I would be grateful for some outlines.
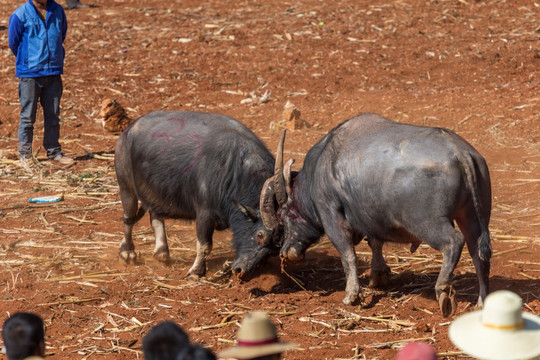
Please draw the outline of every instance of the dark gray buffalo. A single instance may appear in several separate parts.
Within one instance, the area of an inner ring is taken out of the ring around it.
[[[193,265],[189,271],[189,275],[202,276],[206,273],[206,259],[212,250],[212,236],[215,229],[220,230],[231,228],[233,233],[232,244],[237,253],[231,269],[241,277],[250,272],[270,254],[271,248],[262,244],[268,244],[275,232],[264,227],[259,214],[259,194],[266,179],[272,175],[274,167],[274,158],[262,142],[245,126],[233,119],[222,115],[179,111],[156,111],[141,117],[122,133],[116,145],[115,166],[124,213],[125,235],[120,246],[120,258],[128,264],[136,259],[132,234],[133,225],[148,211],[156,240],[154,256],[158,261],[169,262],[170,258],[164,223],[165,218],[196,220],[197,254]]]
[[[485,160],[470,144],[449,130],[400,124],[375,114],[362,114],[340,124],[319,141],[307,154],[301,172],[291,174],[292,159],[283,167],[283,136],[278,149],[275,175],[267,181],[261,194],[261,209],[264,222],[269,230],[283,227],[284,231],[281,248],[281,256],[283,260],[297,261],[302,259],[306,250],[325,233],[340,254],[346,277],[344,304],[351,304],[359,298],[359,283],[354,246],[366,237],[372,252],[370,286],[383,285],[389,281],[390,271],[382,256],[383,242],[411,243],[412,253],[423,241],[443,254],[443,263],[435,287],[436,295],[443,314],[448,317],[455,307],[454,292],[450,284],[450,278],[458,262],[465,242],[473,261],[479,282],[479,306],[488,293],[491,250],[488,226],[491,208],[491,188],[488,170]],[[454,219],[462,232],[457,231],[453,225]]]

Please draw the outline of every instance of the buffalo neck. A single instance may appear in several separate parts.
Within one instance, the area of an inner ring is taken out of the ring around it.
[[[309,228],[309,232],[312,233],[312,237],[320,237],[324,234],[324,230],[312,198],[311,185],[311,181],[306,177],[304,172],[301,171],[296,177],[293,185],[291,189],[292,202],[290,208],[294,208],[298,215],[306,224]]]

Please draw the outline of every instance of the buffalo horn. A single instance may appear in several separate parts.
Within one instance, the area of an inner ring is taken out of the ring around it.
[[[275,168],[274,179],[275,195],[279,206],[283,206],[287,201],[287,197],[285,179],[283,173],[284,166],[283,163],[283,152],[286,130],[284,130],[280,139],[276,155]]]
[[[289,198],[291,195],[291,167],[295,160],[293,159],[289,159],[285,164],[283,173],[285,181],[287,195],[288,195]]]
[[[274,204],[274,195],[275,197],[274,188],[274,178],[272,177],[267,179],[262,188],[260,198],[260,211],[262,220],[265,227],[269,230],[273,230],[276,226],[278,222],[276,215],[276,210]]]

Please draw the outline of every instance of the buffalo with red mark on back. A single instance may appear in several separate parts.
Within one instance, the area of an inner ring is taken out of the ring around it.
[[[206,274],[206,260],[212,250],[212,238],[214,230],[232,229],[232,245],[236,253],[231,268],[240,278],[249,274],[270,255],[277,255],[278,249],[266,245],[274,243],[279,230],[267,230],[263,224],[259,212],[259,194],[266,179],[273,174],[274,158],[259,138],[243,124],[225,115],[183,111],[156,111],[143,116],[131,124],[119,137],[115,153],[115,166],[123,209],[124,237],[120,245],[120,259],[126,263],[136,262],[136,255],[132,235],[133,226],[148,210],[156,241],[153,256],[158,260],[165,263],[171,261],[164,223],[165,218],[196,220],[197,256],[188,273],[196,278]]]

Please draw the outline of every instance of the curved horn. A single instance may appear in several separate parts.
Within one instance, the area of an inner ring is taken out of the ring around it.
[[[284,130],[280,139],[276,155],[274,179],[275,193],[276,199],[281,207],[287,202],[287,197],[285,179],[283,173],[284,166],[283,163],[283,152],[286,130]]]
[[[260,208],[261,218],[265,227],[269,230],[273,230],[277,226],[278,222],[276,215],[276,210],[274,204],[274,198],[275,194],[274,189],[274,180],[272,176],[271,178],[267,179],[263,186],[260,197]]]
[[[285,163],[284,167],[283,172],[287,194],[290,199],[291,196],[291,167],[295,160],[294,159],[290,159]]]

